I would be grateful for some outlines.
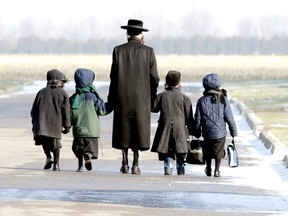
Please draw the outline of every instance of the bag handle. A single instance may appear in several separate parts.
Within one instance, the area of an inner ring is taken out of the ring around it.
[[[231,141],[235,149],[235,141],[234,137],[232,137],[232,141]]]

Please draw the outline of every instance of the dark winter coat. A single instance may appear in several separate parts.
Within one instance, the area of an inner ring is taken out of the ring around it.
[[[167,91],[158,94],[154,102],[153,112],[160,112],[160,116],[158,121],[158,125],[152,147],[151,151],[161,153],[168,153],[169,141],[170,134],[171,130],[171,122],[173,126],[173,137],[175,144],[175,153],[187,153],[188,147],[189,131],[192,136],[194,127],[194,123],[192,105],[190,98],[185,95],[181,93],[180,89],[175,87],[168,87]]]
[[[206,139],[217,139],[225,137],[227,135],[226,124],[227,122],[229,129],[231,137],[237,136],[237,130],[232,111],[228,100],[226,96],[224,96],[224,103],[219,102],[215,103],[212,102],[212,95],[208,94],[201,97],[198,101],[196,106],[195,119],[196,131],[198,137],[200,136],[202,130],[202,136]]]
[[[113,128],[112,139],[112,147],[118,149],[129,148],[133,150],[148,150],[150,147],[150,135],[151,101],[155,98],[159,81],[156,60],[153,48],[147,46],[141,43],[139,39],[133,36],[127,43],[115,47],[113,51],[113,60],[111,68],[110,77],[111,82],[108,97],[108,102],[111,102],[114,106]]]
[[[61,132],[63,128],[71,128],[70,119],[70,112],[69,97],[66,91],[61,87],[57,87],[47,86],[38,92],[34,101],[31,112],[32,122],[33,127],[32,128],[33,133],[35,137],[40,135],[58,139],[61,139]]]

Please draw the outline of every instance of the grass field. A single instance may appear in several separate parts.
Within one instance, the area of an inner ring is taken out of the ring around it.
[[[276,136],[284,143],[288,146],[288,135],[287,131],[288,121],[288,90],[287,86],[288,76],[288,56],[273,56],[275,55],[263,56],[256,55],[250,56],[239,56],[235,55],[227,56],[203,56],[181,55],[171,55],[161,56],[156,56],[160,78],[163,80],[168,70],[173,69],[180,71],[182,74],[182,81],[201,81],[204,75],[208,73],[217,73],[220,75],[223,85],[228,87],[230,95],[244,102],[246,106],[254,110],[257,115],[263,120],[266,129],[271,129]],[[14,88],[24,83],[36,80],[45,80],[47,71],[51,69],[56,68],[63,72],[71,80],[76,69],[82,67],[92,69],[96,74],[96,80],[109,80],[109,75],[112,59],[111,55],[0,55],[0,92],[11,88]]]
[[[182,55],[161,55],[157,57],[158,70],[162,81],[168,70],[173,69],[180,71],[183,75],[183,81],[200,81],[205,74],[214,72],[220,74],[222,80],[240,80],[279,79],[288,78],[288,56],[239,56],[235,55],[229,56],[204,56]],[[41,80],[46,78],[46,72],[51,69],[56,68],[65,73],[69,79],[73,79],[73,74],[77,68],[82,67],[92,69],[96,74],[96,79],[101,80],[105,80],[109,79],[109,75],[112,59],[111,55],[0,55],[0,80],[20,80],[27,81],[36,79]]]
[[[241,82],[241,86],[237,85],[233,85],[236,87],[232,87],[233,83],[230,83],[229,93],[234,97],[241,101],[248,107],[253,110],[258,117],[263,121],[265,130],[271,130],[274,135],[284,144],[288,147],[288,135],[287,131],[288,127],[288,79],[284,79],[282,80],[260,80],[256,82]]]

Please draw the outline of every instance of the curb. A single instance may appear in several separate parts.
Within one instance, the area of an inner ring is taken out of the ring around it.
[[[287,149],[273,134],[270,130],[266,130],[264,129],[264,125],[262,121],[254,112],[254,111],[246,107],[244,103],[239,101],[235,98],[230,98],[230,102],[235,105],[239,112],[243,115],[251,129],[252,129],[254,133],[262,142],[267,149],[270,149],[270,153],[275,156],[281,158],[283,158],[282,161],[287,170],[288,167],[288,156]]]

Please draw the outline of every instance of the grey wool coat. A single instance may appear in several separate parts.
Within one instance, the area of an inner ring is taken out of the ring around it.
[[[61,87],[54,88],[47,86],[38,92],[33,103],[31,112],[32,122],[32,130],[35,138],[37,136],[45,136],[58,139],[61,139],[61,134],[62,128],[71,128],[70,117],[70,110],[69,97],[66,91]]]
[[[151,150],[153,152],[164,153],[164,154],[168,153],[170,133],[171,131],[171,122],[173,125],[173,133],[172,138],[175,144],[175,153],[188,153],[188,144],[189,134],[194,134],[194,122],[192,105],[191,101],[189,97],[181,93],[181,89],[174,87],[168,87],[167,90],[157,95],[157,97],[154,102],[153,108],[153,112],[160,112],[160,116],[158,122],[158,126],[156,132]]]
[[[112,147],[118,149],[129,148],[133,150],[139,150],[144,151],[150,149],[150,132],[151,110],[151,102],[156,96],[159,79],[156,60],[153,48],[142,44],[138,38],[133,37],[126,43],[115,47],[113,51],[113,58],[110,75],[110,86],[108,96],[108,102],[112,104],[114,108],[112,140]]]

